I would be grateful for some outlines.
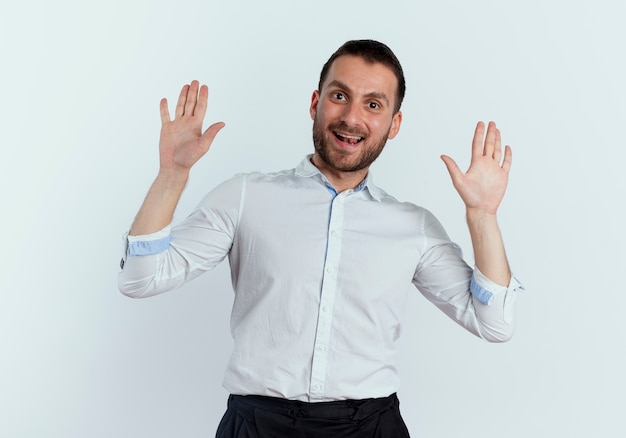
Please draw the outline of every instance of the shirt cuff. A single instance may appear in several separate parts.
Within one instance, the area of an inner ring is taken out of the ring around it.
[[[169,225],[164,228],[154,233],[144,235],[128,236],[128,256],[141,256],[157,254],[164,251],[169,247],[171,240],[171,226]]]
[[[495,295],[506,292],[508,290],[524,290],[523,285],[512,274],[509,286],[502,286],[495,283],[487,278],[475,267],[470,282],[470,291],[477,300],[483,304],[488,305],[492,305]]]

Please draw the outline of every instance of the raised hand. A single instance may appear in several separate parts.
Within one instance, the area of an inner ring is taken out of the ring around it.
[[[225,125],[221,121],[212,125],[202,133],[202,123],[207,108],[208,94],[208,88],[204,86],[200,87],[198,81],[192,81],[191,85],[185,85],[182,89],[176,107],[175,119],[171,120],[166,99],[161,99],[160,108],[162,124],[159,147],[160,159],[160,169],[129,231],[130,236],[150,234],[162,229],[172,221],[172,217],[188,178],[190,169],[208,150],[216,135]]]
[[[175,110],[175,119],[171,120],[169,112],[167,99],[162,99],[160,103],[160,111],[162,124],[159,147],[160,159],[160,166],[162,170],[181,170],[188,171],[208,150],[217,133],[225,126],[222,122],[214,123],[202,133],[202,124],[206,112],[208,99],[208,89],[206,85],[200,87],[198,81],[192,81],[190,85],[185,85],[182,89]]]
[[[501,135],[494,122],[489,122],[486,137],[484,133],[485,127],[483,122],[479,122],[476,127],[472,144],[472,152],[470,165],[467,171],[463,173],[452,158],[445,155],[441,157],[449,172],[454,186],[465,204],[467,209],[495,215],[506,190],[512,159],[511,147],[506,146],[502,155]]]

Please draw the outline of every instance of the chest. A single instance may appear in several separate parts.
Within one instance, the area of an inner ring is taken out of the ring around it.
[[[410,281],[424,248],[424,237],[421,232],[421,217],[416,211],[399,203],[393,204],[375,201],[362,194],[340,194],[334,197],[327,193],[316,191],[297,192],[286,190],[271,193],[250,191],[247,195],[236,237],[234,249],[242,262],[251,261],[258,270],[272,270],[277,268],[302,277],[333,271],[348,278],[367,278],[369,283],[383,280],[377,273],[383,273],[385,278],[399,278]]]

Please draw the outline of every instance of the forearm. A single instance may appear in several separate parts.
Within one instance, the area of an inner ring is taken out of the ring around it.
[[[175,209],[181,196],[187,181],[189,172],[181,170],[161,169],[157,177],[151,187],[133,223],[129,232],[130,235],[143,235],[152,233],[160,230],[171,223]]]
[[[495,214],[488,213],[481,210],[467,209],[467,221],[471,237],[473,248],[475,264],[482,274],[495,283],[505,286],[509,284],[511,278],[511,274],[506,255],[504,245]]]

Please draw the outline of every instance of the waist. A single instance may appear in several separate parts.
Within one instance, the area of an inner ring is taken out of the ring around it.
[[[230,395],[228,403],[229,407],[233,406],[245,410],[261,409],[274,412],[294,418],[336,418],[355,419],[367,417],[373,413],[386,411],[398,405],[397,395],[394,393],[389,396],[380,398],[373,398],[354,400],[346,400],[323,402],[306,402],[265,396],[249,395]]]
[[[362,350],[362,355],[348,354],[344,353],[349,349],[343,347],[336,349],[317,350],[312,354],[309,347],[299,345],[308,343],[293,344],[290,350],[278,348],[259,348],[258,344],[245,348],[248,344],[236,343],[222,383],[229,393],[243,395],[256,395],[315,403],[349,399],[356,400],[376,398],[397,392],[399,387],[399,376],[395,365],[396,357],[395,351],[386,350],[378,345],[370,351]]]

